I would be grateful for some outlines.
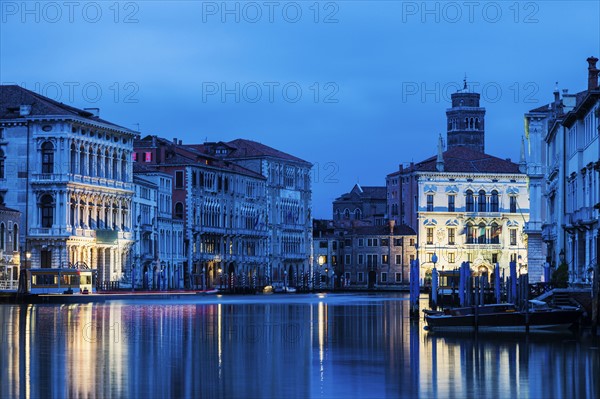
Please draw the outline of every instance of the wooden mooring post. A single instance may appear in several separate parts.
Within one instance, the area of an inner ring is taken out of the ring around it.
[[[596,262],[594,266],[593,278],[592,285],[592,332],[595,337],[597,335],[598,319],[599,308],[600,282],[600,275],[599,277],[600,267],[599,265],[600,261],[600,234],[596,238]]]

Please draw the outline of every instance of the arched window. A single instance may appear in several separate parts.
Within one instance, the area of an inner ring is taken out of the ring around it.
[[[53,173],[54,157],[54,145],[50,142],[44,142],[41,147],[42,153],[42,173]]]
[[[6,230],[5,225],[4,223],[0,223],[0,250],[4,250],[5,249],[6,235]]]
[[[121,180],[123,181],[127,181],[128,176],[127,173],[127,158],[125,152],[122,156],[121,161]]]
[[[86,175],[85,164],[85,155],[86,155],[84,146],[82,145],[81,144],[79,151],[79,174],[82,175]]]
[[[500,240],[501,229],[497,223],[495,222],[493,222],[491,228],[491,243],[494,244],[499,244]]]
[[[18,226],[17,224],[13,224],[13,250],[14,252],[18,252],[19,248],[19,237]]]
[[[475,118],[475,129],[479,130],[480,126],[479,118]]]
[[[39,207],[40,211],[41,223],[41,227],[48,228],[52,227],[53,223],[53,217],[54,203],[53,198],[50,194],[46,194],[41,197]]]
[[[480,190],[478,194],[478,212],[486,212],[486,194],[484,190]]]
[[[484,222],[481,222],[478,226],[478,243],[481,244],[485,244],[486,236],[486,227]]]
[[[119,178],[118,173],[118,155],[116,151],[113,153],[112,164],[112,179],[116,180]]]
[[[469,221],[466,225],[466,238],[467,244],[471,244],[474,243],[474,233],[473,224],[470,222]]]
[[[466,212],[474,212],[474,202],[473,191],[471,190],[467,190],[466,195]]]
[[[360,220],[362,216],[361,213],[360,209],[356,208],[354,212],[354,216],[356,220]]]
[[[350,212],[348,208],[347,207],[344,211],[344,219],[349,219],[350,217]]]
[[[5,156],[4,152],[0,149],[0,179],[4,179],[5,177]]]
[[[90,177],[96,176],[96,172],[95,171],[97,166],[95,165],[94,158],[94,152],[92,147],[89,147],[88,154],[88,173]]]
[[[75,144],[71,144],[70,151],[70,173],[75,174],[76,172],[76,165],[77,153],[76,149]]]
[[[497,190],[493,190],[491,194],[490,207],[490,212],[499,212],[499,203],[498,192]]]
[[[96,167],[97,173],[96,171],[96,176],[101,177],[105,176],[103,175],[104,171],[102,169],[103,162],[102,159],[102,154],[99,148],[96,153]]]
[[[175,205],[175,213],[174,217],[177,219],[183,219],[184,213],[183,209],[183,205],[181,202],[177,202]]]
[[[104,173],[103,177],[108,178],[110,178],[110,156],[108,150],[105,150],[104,157]]]

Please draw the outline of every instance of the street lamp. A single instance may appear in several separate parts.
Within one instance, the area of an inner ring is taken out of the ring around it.
[[[220,287],[221,291],[222,289],[222,282],[223,284],[222,277],[222,270],[220,266],[219,265],[218,271],[217,269],[219,275]]]

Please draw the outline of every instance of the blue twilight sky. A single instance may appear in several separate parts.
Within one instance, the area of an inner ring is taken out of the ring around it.
[[[436,136],[445,133],[445,113],[451,93],[461,86],[465,72],[472,88],[482,93],[482,105],[486,107],[486,152],[506,158],[519,159],[519,140],[523,132],[523,113],[550,101],[556,81],[572,93],[587,88],[587,56],[600,56],[600,3],[596,1],[479,1],[469,2],[355,1],[148,1],[0,2],[0,83],[15,83],[76,107],[100,107],[102,117],[145,134],[179,138],[188,143],[249,138],[314,162],[313,216],[331,218],[331,201],[358,182],[364,185],[385,185],[385,175],[396,170],[399,163],[419,161],[436,153]]]

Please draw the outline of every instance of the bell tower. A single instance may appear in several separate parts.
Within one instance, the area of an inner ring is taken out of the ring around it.
[[[447,143],[448,149],[460,146],[467,147],[483,153],[484,151],[485,135],[484,131],[485,125],[484,121],[485,113],[485,108],[480,107],[480,94],[469,91],[465,77],[463,89],[451,94],[452,108],[447,109],[446,113],[447,117]]]

